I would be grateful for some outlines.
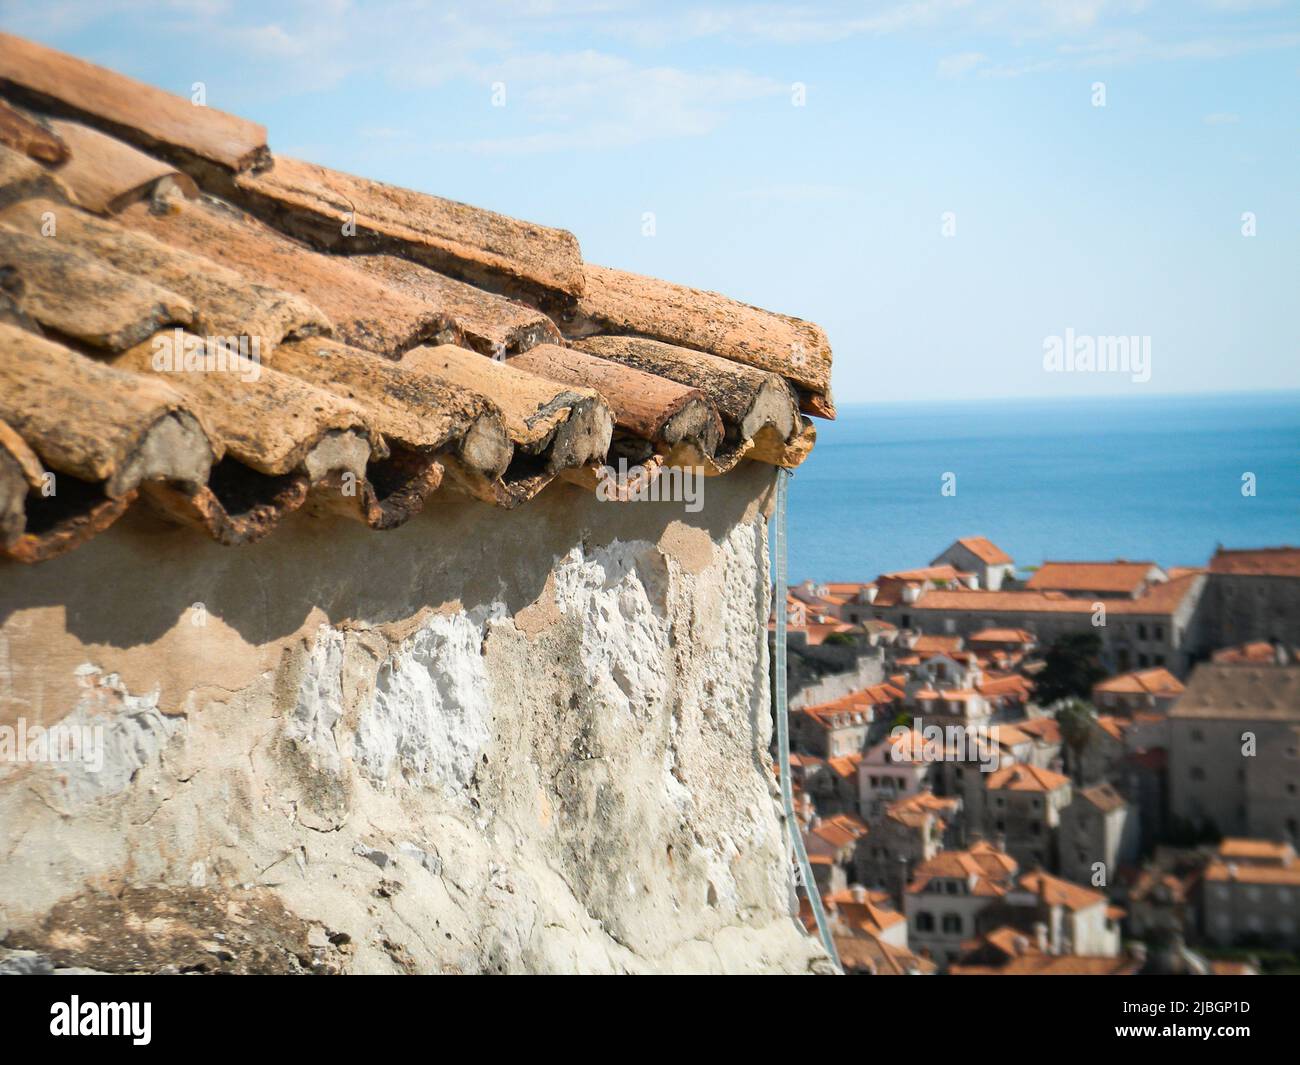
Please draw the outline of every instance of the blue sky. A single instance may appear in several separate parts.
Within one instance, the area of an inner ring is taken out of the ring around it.
[[[0,25],[186,95],[202,80],[209,104],[266,123],[273,150],[573,230],[589,260],[705,287],[823,324],[834,346],[836,399],[854,401],[1300,388],[1300,13],[1295,2],[1106,0],[683,5],[615,0],[542,3],[297,2],[0,0]],[[1065,334],[1150,336],[1151,380],[1140,384],[1123,374],[1044,373],[1044,339]],[[1255,215],[1256,236],[1242,236],[1243,213]],[[1105,107],[1094,106],[1094,83],[1105,83]],[[942,235],[945,212],[955,214],[955,235]],[[654,213],[654,236],[643,236],[645,212]]]

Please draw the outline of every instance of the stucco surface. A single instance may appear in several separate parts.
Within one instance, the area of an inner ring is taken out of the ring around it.
[[[0,720],[102,726],[104,765],[96,772],[75,764],[0,764],[0,933],[7,948],[31,950],[59,965],[114,970],[429,972],[817,971],[822,953],[793,921],[786,852],[769,756],[766,529],[772,470],[748,465],[707,482],[702,513],[670,503],[603,504],[572,487],[556,486],[521,510],[506,513],[476,502],[437,503],[404,527],[380,534],[323,515],[297,514],[271,539],[228,550],[138,513],[79,551],[43,566],[0,568]]]

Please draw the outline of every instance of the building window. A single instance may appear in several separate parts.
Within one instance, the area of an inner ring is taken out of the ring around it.
[[[934,925],[933,917],[929,912],[921,911],[916,916],[916,928],[918,932],[928,932],[933,931]]]
[[[942,925],[944,933],[957,934],[963,933],[963,921],[960,914],[946,913],[942,919]]]
[[[1191,740],[1198,743],[1204,742],[1204,732],[1200,729],[1191,729]]]

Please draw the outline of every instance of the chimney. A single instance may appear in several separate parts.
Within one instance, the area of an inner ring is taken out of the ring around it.
[[[862,885],[858,884],[854,884],[850,889],[854,901],[858,903],[864,903],[867,898],[867,889]]]
[[[1046,924],[1042,922],[1036,922],[1033,927],[1036,946],[1039,952],[1045,954],[1049,953],[1048,928]]]

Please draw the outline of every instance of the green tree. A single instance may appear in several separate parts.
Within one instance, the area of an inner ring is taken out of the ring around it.
[[[1070,633],[1057,638],[1047,650],[1044,667],[1035,679],[1036,700],[1042,705],[1049,705],[1059,700],[1073,697],[1085,699],[1090,696],[1092,686],[1107,675],[1100,661],[1102,645],[1100,636],[1095,633]]]
[[[1083,700],[1076,698],[1070,698],[1058,708],[1056,717],[1067,751],[1067,761],[1076,775],[1080,770],[1082,756],[1092,738],[1092,731],[1095,713],[1091,705]]]

